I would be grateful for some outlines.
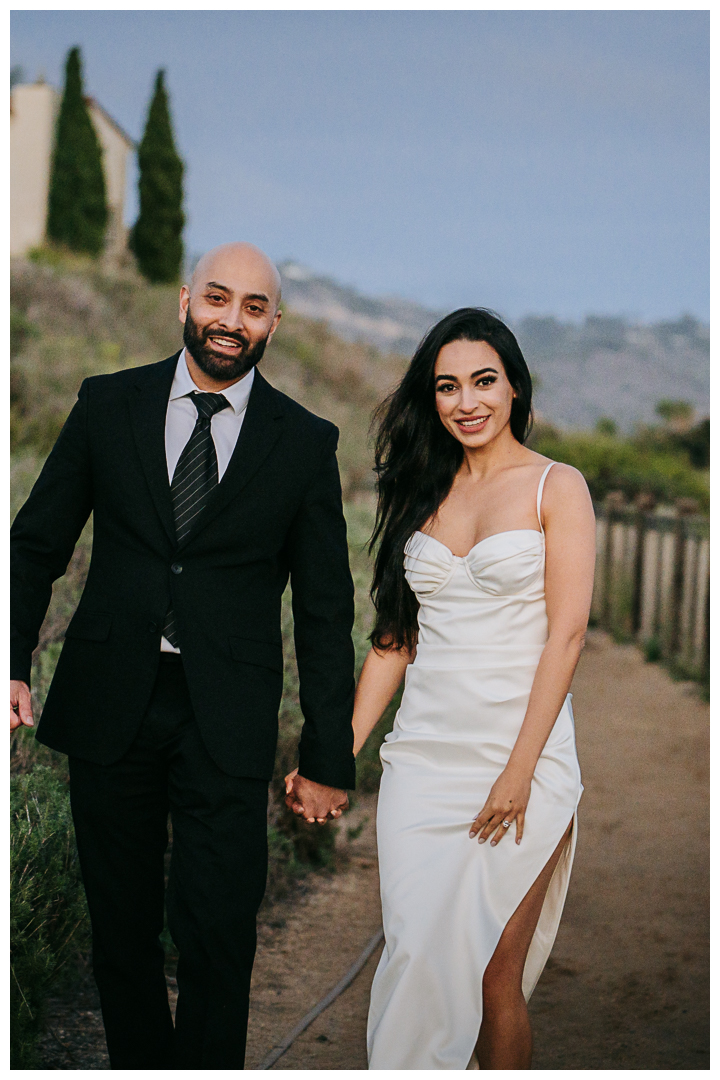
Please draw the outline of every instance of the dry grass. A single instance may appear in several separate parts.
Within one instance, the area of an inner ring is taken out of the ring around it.
[[[52,264],[17,259],[12,265],[12,303],[15,350],[12,366],[11,426],[13,449],[30,448],[46,453],[51,448],[86,376],[151,363],[175,352],[182,344],[181,328],[177,318],[178,290],[173,286],[150,286],[130,268],[109,273],[89,260],[55,258]],[[261,367],[272,383],[341,428],[339,460],[347,493],[372,484],[367,433],[372,411],[407,365],[402,357],[385,356],[370,346],[343,343],[323,324],[286,311]]]

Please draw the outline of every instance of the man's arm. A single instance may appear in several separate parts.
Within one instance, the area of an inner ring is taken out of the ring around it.
[[[77,401],[27,500],[15,518],[11,532],[11,730],[13,725],[14,708],[19,707],[20,720],[25,723],[32,719],[29,707],[29,691],[32,654],[38,642],[39,632],[51,598],[53,582],[65,573],[76,543],[92,510],[92,484],[87,439],[87,409],[88,389],[86,380],[81,387]],[[14,726],[20,726],[16,712]]]
[[[352,722],[354,687],[354,651],[352,641],[354,587],[349,566],[345,523],[342,511],[342,495],[336,455],[338,432],[334,427],[329,435],[312,482],[292,525],[288,539],[296,651],[300,683],[300,702],[304,720],[299,749],[299,774],[296,790],[299,796],[302,790],[302,779],[333,789],[353,788],[355,781]]]

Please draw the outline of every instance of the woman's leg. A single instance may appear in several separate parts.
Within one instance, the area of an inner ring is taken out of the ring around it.
[[[532,1037],[526,1003],[522,991],[522,979],[526,959],[541,912],[548,887],[572,828],[572,821],[545,867],[508,922],[483,978],[483,1017],[475,1053],[477,1064],[471,1060],[469,1068],[490,1069],[530,1069],[532,1053]]]

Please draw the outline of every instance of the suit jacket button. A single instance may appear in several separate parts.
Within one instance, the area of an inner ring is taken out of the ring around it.
[[[171,571],[177,575],[181,574],[183,569],[182,565],[174,562],[171,566]]]
[[[158,624],[154,622],[150,622],[148,625],[148,629],[150,633],[154,633],[157,632],[158,628]]]

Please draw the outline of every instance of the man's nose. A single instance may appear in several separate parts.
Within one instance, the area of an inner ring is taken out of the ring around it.
[[[220,326],[229,331],[240,331],[244,330],[244,326],[243,311],[241,303],[239,302],[231,304],[225,308],[219,321]]]

